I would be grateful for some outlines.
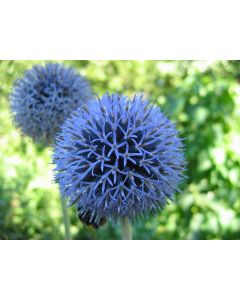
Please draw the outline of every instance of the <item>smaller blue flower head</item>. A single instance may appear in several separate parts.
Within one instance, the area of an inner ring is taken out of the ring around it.
[[[131,219],[161,210],[166,204],[168,199],[172,199],[178,185],[183,177],[185,163],[182,143],[174,124],[162,114],[159,108],[152,105],[147,101],[143,101],[141,96],[135,96],[132,101],[126,97],[114,94],[113,95],[105,94],[99,101],[95,100],[80,108],[63,124],[61,133],[57,136],[53,159],[56,166],[56,174],[55,179],[59,183],[62,196],[69,198],[69,205],[77,204],[78,212],[82,218],[86,217],[92,221],[97,222],[104,218],[111,218],[116,219],[125,216]]]
[[[54,138],[65,118],[69,116],[71,112],[86,101],[87,99],[92,97],[92,91],[86,79],[79,75],[71,68],[69,68],[57,63],[50,63],[45,66],[36,65],[30,70],[26,71],[24,77],[16,81],[10,98],[11,102],[11,106],[13,113],[16,126],[21,128],[23,134],[28,135],[36,141],[40,141],[48,144],[52,142]]]

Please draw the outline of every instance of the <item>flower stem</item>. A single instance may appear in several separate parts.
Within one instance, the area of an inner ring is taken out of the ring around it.
[[[132,230],[130,222],[128,218],[126,217],[122,217],[120,220],[121,230],[122,236],[122,240],[132,240]]]
[[[61,196],[61,202],[63,218],[63,222],[65,231],[65,240],[72,240],[70,229],[70,222],[67,206],[66,202]]]

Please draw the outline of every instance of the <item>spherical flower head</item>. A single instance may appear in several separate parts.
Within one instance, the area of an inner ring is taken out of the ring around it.
[[[79,75],[71,68],[69,68],[57,63],[49,63],[44,66],[36,65],[30,70],[26,71],[22,79],[17,80],[14,85],[12,93],[10,97],[13,116],[17,127],[21,127],[22,133],[29,136],[38,142],[42,142],[48,144],[52,142],[54,138],[65,118],[69,116],[72,111],[82,104],[85,103],[88,98],[92,98],[92,92],[88,81],[83,77]]]
[[[174,124],[162,114],[159,108],[154,106],[147,101],[142,100],[142,96],[136,96],[131,100],[124,96],[105,94],[101,99],[90,102],[85,106],[79,109],[63,124],[61,132],[57,138],[53,158],[56,168],[55,180],[59,183],[61,194],[69,199],[69,205],[76,203],[82,214],[91,215],[93,220],[98,220],[102,217],[116,219],[123,217],[127,217],[131,220],[137,217],[160,211],[166,204],[168,199],[172,199],[178,185],[183,177],[185,163],[182,143]]]

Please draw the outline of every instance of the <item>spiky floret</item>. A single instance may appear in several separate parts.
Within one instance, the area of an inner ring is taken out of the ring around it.
[[[51,143],[56,133],[66,117],[69,116],[72,111],[85,102],[88,98],[92,98],[92,92],[88,81],[83,77],[77,74],[73,69],[57,63],[49,63],[45,66],[35,65],[31,70],[27,70],[22,78],[15,82],[10,98],[11,106],[15,122],[17,127],[20,127],[23,134],[28,135],[36,141],[40,141],[48,144]]]
[[[105,94],[99,101],[91,102],[79,109],[63,124],[61,132],[57,138],[53,159],[56,166],[55,180],[59,183],[62,196],[69,198],[69,205],[76,203],[81,207],[82,214],[91,214],[93,219],[98,220],[103,217],[117,219],[122,216],[126,216],[132,219],[136,217],[161,210],[165,205],[168,199],[172,199],[179,183],[183,177],[182,173],[185,165],[182,142],[173,123],[161,113],[160,109],[143,100],[141,96],[136,96],[131,100],[124,96],[113,94],[114,95]]]

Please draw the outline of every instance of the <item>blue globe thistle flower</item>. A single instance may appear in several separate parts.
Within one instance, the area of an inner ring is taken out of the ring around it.
[[[136,96],[131,100],[124,96],[105,94],[101,99],[91,102],[79,109],[63,124],[61,133],[57,136],[53,160],[56,166],[55,171],[55,180],[59,183],[61,194],[69,199],[69,206],[76,203],[82,216],[91,216],[89,221],[98,222],[102,218],[111,218],[116,220],[120,217],[127,217],[132,220],[136,217],[154,213],[162,209],[169,199],[173,200],[173,196],[182,178],[185,164],[183,152],[183,145],[174,124],[162,114],[159,108],[152,105],[147,101],[143,101],[141,96]]]
[[[56,133],[66,117],[70,115],[71,112],[88,99],[92,97],[92,92],[89,84],[86,79],[79,75],[71,68],[69,68],[57,63],[49,63],[44,66],[36,65],[30,70],[26,71],[24,77],[16,81],[10,98],[11,102],[11,106],[16,126],[21,128],[23,134],[27,135],[39,142],[51,143]]]

